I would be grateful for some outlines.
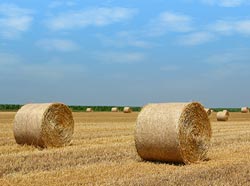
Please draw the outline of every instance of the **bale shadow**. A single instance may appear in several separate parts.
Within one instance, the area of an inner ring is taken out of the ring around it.
[[[209,158],[207,158],[201,161],[196,162],[194,163],[186,164],[183,162],[170,162],[166,161],[152,160],[145,160],[141,159],[141,162],[146,162],[144,163],[149,162],[156,164],[166,165],[175,166],[179,167],[186,166],[193,164],[199,164],[199,163],[211,161],[211,159]]]

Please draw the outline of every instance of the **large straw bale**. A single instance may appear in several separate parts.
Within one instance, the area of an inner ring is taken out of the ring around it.
[[[129,107],[124,107],[123,112],[126,113],[131,113],[132,111],[133,110]]]
[[[143,107],[143,108],[139,114],[136,122],[135,139],[136,148],[139,155],[142,159],[156,161],[179,162],[183,162],[187,164],[200,161],[206,159],[206,155],[210,145],[211,131],[211,125],[207,114],[202,105],[196,102],[190,103],[171,103],[149,104]]]
[[[119,109],[116,107],[112,107],[111,110],[111,112],[119,112]]]
[[[221,111],[217,112],[217,116],[216,114],[217,118],[217,121],[227,121],[229,117],[229,112],[226,110]]]
[[[44,103],[40,104],[27,104],[21,107],[15,115],[14,124],[13,130],[15,139],[18,144],[25,144],[43,147],[58,147],[68,145],[71,141],[74,130],[74,122],[71,110],[65,105],[61,103]]]
[[[241,110],[242,113],[248,113],[249,112],[249,108],[247,107],[242,107]]]

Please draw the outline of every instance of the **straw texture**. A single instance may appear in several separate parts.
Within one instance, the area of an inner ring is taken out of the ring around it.
[[[249,111],[248,107],[242,107],[241,110],[242,113],[248,113]]]
[[[112,107],[114,108],[111,108],[111,112],[118,112],[120,110],[116,107]]]
[[[211,131],[211,125],[203,106],[198,103],[195,102],[191,103],[171,103],[149,104],[144,107],[139,114],[136,122],[135,139],[136,148],[139,155],[142,159],[158,161],[177,162],[183,162],[187,164],[200,161],[206,159],[206,155],[210,145]]]
[[[227,121],[229,117],[229,112],[226,110],[224,110],[216,113],[218,114],[216,115],[217,117],[217,121]]]
[[[126,113],[131,113],[132,111],[133,110],[129,107],[124,107],[123,112]]]
[[[13,130],[15,139],[18,144],[26,144],[43,147],[58,147],[68,145],[71,141],[74,130],[74,122],[71,110],[65,105],[61,103],[45,103],[41,104],[27,104],[22,107],[18,111],[15,116]]]

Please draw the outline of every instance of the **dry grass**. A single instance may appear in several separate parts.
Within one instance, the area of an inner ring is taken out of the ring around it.
[[[20,146],[15,143],[12,130],[12,123],[15,113],[0,113],[0,185],[21,185],[25,186],[38,185],[44,185],[48,186],[53,185],[226,185],[230,186],[235,185],[249,185],[250,179],[250,114],[234,113],[230,113],[230,121],[226,122],[216,122],[216,112],[210,116],[213,132],[212,145],[208,154],[209,160],[201,163],[188,165],[151,162],[144,162],[139,158],[135,149],[134,138],[134,127],[136,118],[138,113],[133,113],[128,115],[123,113],[74,113],[75,127],[72,145],[62,148],[40,150],[30,146]]]

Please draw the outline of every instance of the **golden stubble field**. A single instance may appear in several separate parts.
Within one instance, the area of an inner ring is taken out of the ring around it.
[[[138,156],[135,148],[134,139],[134,133],[135,121],[138,113],[134,113],[130,114],[105,112],[87,113],[73,113],[75,122],[75,131],[72,143],[71,145],[63,148],[47,149],[39,149],[29,146],[21,146],[16,144],[13,136],[12,123],[15,113],[13,112],[0,112],[0,186],[21,185],[25,186],[38,185],[46,186],[55,185],[164,185],[221,185],[225,186],[242,185],[250,185],[250,114],[232,113],[228,122],[216,122],[214,113],[210,116],[213,132],[211,147],[208,155],[209,159],[201,163],[188,165],[142,161]]]

